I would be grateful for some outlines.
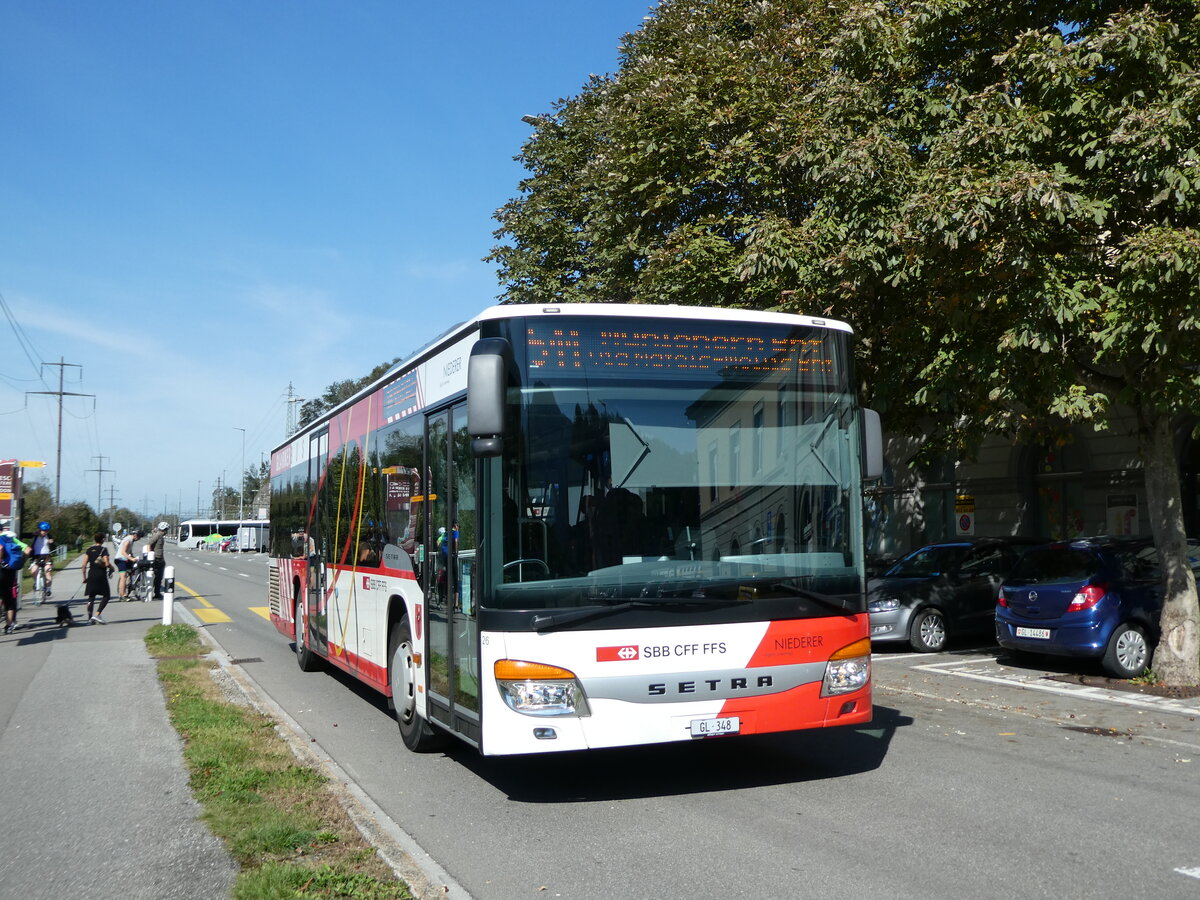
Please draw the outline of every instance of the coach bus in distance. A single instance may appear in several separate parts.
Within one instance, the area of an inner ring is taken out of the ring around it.
[[[427,751],[452,734],[490,756],[613,747],[866,723],[872,716],[868,616],[865,606],[861,482],[882,466],[878,416],[856,404],[848,325],[793,315],[684,307],[597,305],[497,305],[455,328],[280,445],[271,454],[270,621],[294,643],[301,670],[335,666],[389,697],[407,747]]]
[[[180,549],[198,549],[205,544],[207,539],[215,535],[238,538],[240,550],[266,550],[269,522],[262,520],[230,520],[192,519],[180,523],[177,544]]]

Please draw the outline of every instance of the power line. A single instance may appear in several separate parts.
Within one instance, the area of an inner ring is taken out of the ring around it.
[[[2,293],[0,293],[0,309],[3,313],[15,335],[18,343],[33,368],[38,374],[38,379],[45,383],[41,376],[41,367],[40,356],[29,339],[24,333],[7,303]]]

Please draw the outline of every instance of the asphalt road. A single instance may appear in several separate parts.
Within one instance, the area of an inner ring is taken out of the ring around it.
[[[474,898],[755,897],[990,897],[1200,896],[1200,702],[1165,704],[1048,681],[1049,669],[1013,668],[988,647],[965,647],[933,656],[883,652],[875,655],[875,721],[868,727],[601,752],[500,759],[481,757],[465,746],[421,756],[405,751],[383,698],[335,672],[300,673],[290,645],[266,620],[266,558],[176,551],[177,599],[208,621],[207,630],[234,660],[358,785]]]

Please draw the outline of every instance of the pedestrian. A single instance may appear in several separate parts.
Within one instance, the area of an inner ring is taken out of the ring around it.
[[[167,522],[160,522],[157,526],[155,531],[145,545],[145,550],[151,551],[153,560],[153,600],[162,600],[162,581],[165,568],[165,550],[166,536],[169,526]]]
[[[141,531],[135,527],[121,541],[116,552],[115,564],[119,573],[118,582],[118,599],[125,601],[129,601],[128,588],[129,573],[137,561],[133,553],[133,543],[142,537]]]
[[[88,602],[87,607],[87,614],[90,624],[107,624],[101,614],[111,598],[109,586],[109,578],[114,568],[110,560],[108,549],[104,544],[104,532],[97,532],[94,536],[94,544],[86,549],[82,570],[83,583]],[[100,604],[93,615],[95,597],[100,597]]]
[[[0,603],[3,607],[5,615],[4,634],[12,634],[17,628],[16,621],[17,599],[21,566],[25,558],[30,552],[30,547],[22,542],[12,530],[12,521],[8,518],[0,518]]]

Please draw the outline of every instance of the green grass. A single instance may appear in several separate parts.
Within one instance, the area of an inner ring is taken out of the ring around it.
[[[317,770],[300,764],[276,731],[274,721],[252,709],[226,702],[210,674],[212,668],[194,628],[188,625],[152,626],[146,638],[148,650],[156,657],[172,723],[183,739],[192,790],[203,809],[202,820],[222,839],[241,868],[232,896],[238,900],[265,900],[269,898],[360,898],[364,900],[407,900],[412,894],[360,835]]]

